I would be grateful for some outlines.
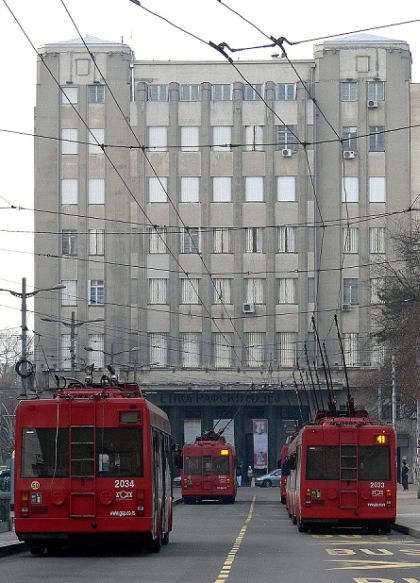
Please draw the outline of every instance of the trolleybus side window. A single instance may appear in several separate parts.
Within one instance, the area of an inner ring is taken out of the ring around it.
[[[57,477],[68,477],[68,429],[62,428],[24,428],[22,438],[22,458],[21,477],[34,478]]]
[[[118,427],[114,428],[96,428],[96,448],[97,452],[96,467],[97,476],[102,477],[139,477],[143,476],[143,450],[142,429],[138,427]]]
[[[307,450],[306,479],[319,480],[339,480],[339,446],[309,446]]]
[[[359,479],[364,480],[390,480],[391,471],[390,464],[390,450],[388,446],[380,445],[376,445],[372,446],[359,446]]]

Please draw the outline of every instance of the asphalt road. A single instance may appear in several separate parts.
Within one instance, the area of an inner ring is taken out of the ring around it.
[[[86,549],[76,553],[64,552],[58,556],[31,556],[29,552],[0,559],[0,583],[73,583],[77,582],[106,583],[335,583],[420,583],[420,540],[396,533],[385,536],[373,536],[350,532],[334,532],[330,534],[299,533],[289,519],[284,507],[279,504],[279,489],[241,488],[235,505],[210,503],[188,506],[179,505],[175,507],[174,527],[169,545],[156,555],[129,549]]]

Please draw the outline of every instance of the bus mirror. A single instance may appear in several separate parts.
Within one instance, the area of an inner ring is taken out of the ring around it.
[[[289,471],[291,470],[295,470],[296,468],[296,458],[294,454],[293,454],[288,458],[289,460]]]

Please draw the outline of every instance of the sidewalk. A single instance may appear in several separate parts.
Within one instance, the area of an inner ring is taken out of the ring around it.
[[[400,485],[398,485],[397,500],[397,519],[395,525],[393,526],[394,530],[407,534],[420,539],[420,499],[417,499],[417,486],[411,483],[408,491],[403,491]],[[0,557],[23,551],[27,548],[25,544],[19,541],[14,532],[0,532]],[[174,504],[180,504],[182,500],[179,492],[174,492]]]

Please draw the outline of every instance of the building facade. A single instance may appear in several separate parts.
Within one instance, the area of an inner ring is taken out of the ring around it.
[[[301,383],[319,385],[326,399],[326,388],[312,323],[326,347],[336,399],[343,400],[344,370],[333,316],[337,315],[351,384],[357,385],[358,374],[381,363],[385,355],[372,339],[385,261],[392,261],[391,232],[408,226],[403,212],[411,203],[409,130],[410,120],[410,51],[406,42],[367,35],[359,35],[316,45],[313,59],[290,62],[287,58],[231,64],[227,62],[137,61],[128,45],[86,38],[91,55],[80,40],[47,45],[41,49],[38,71],[35,154],[35,268],[37,288],[63,283],[62,296],[39,294],[35,297],[36,329],[43,341],[36,354],[37,368],[45,378],[51,369],[79,378],[86,364],[93,363],[98,371],[113,363],[125,377],[140,380],[150,397],[169,412],[178,442],[197,429],[210,429],[218,419],[230,419],[243,464],[252,462],[252,419],[268,419],[270,467],[274,467],[283,439],[312,403]],[[295,379],[302,396],[296,399]]]

